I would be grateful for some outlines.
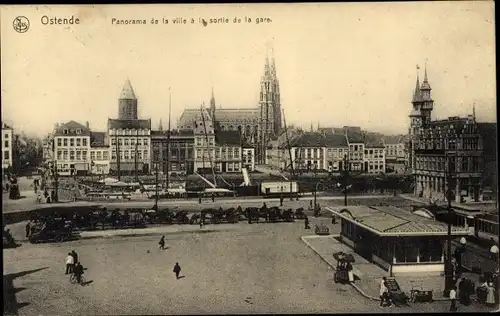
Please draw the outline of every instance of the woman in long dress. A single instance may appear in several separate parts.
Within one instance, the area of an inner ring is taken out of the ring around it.
[[[488,281],[487,290],[486,305],[490,306],[494,306],[495,304],[495,289],[492,283]]]

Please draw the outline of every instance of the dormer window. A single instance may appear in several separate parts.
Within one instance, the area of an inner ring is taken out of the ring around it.
[[[68,130],[66,129],[64,129],[63,131],[63,135],[64,133],[65,135],[68,134]]]

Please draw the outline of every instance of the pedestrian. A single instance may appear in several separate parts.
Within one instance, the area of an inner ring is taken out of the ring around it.
[[[386,299],[388,290],[385,284],[386,277],[383,277],[383,279],[380,284],[380,293],[379,291],[380,299],[380,307],[384,307],[385,303],[386,303]]]
[[[213,194],[212,193],[211,198],[212,202],[215,202],[215,195]]]
[[[28,238],[31,230],[31,222],[28,222],[26,225],[25,229],[26,233],[26,238]]]
[[[179,279],[181,270],[181,268],[179,264],[180,263],[176,263],[174,267],[173,272],[175,273],[176,277],[176,279]]]
[[[310,200],[309,207],[311,210],[313,207],[313,202],[314,201]]]
[[[75,264],[77,262],[79,262],[78,257],[78,253],[77,255],[76,251],[72,250],[71,255],[73,256]]]
[[[71,253],[68,253],[68,255],[65,260],[66,266],[66,273],[64,274],[68,274],[73,273],[74,263],[75,263],[74,258]]]
[[[280,206],[283,206],[283,203],[284,199],[282,194],[280,197]]]
[[[304,219],[305,229],[310,229],[308,217],[306,215]]]
[[[486,301],[486,305],[491,307],[495,305],[495,290],[494,285],[491,281],[487,283],[487,292]]]
[[[332,215],[332,224],[336,224],[336,216],[334,215]]]
[[[199,204],[203,203],[202,202],[202,199],[201,195],[199,195],[198,200]]]
[[[458,311],[457,310],[456,301],[457,297],[455,296],[457,295],[456,290],[457,289],[456,286],[452,286],[454,287],[450,290],[449,296],[450,300],[450,307],[449,311],[452,312]]]
[[[164,249],[165,243],[165,236],[162,236],[158,244],[159,244],[159,248],[160,250],[164,250],[165,248]]]
[[[79,284],[83,286],[84,285],[82,282],[82,278],[81,278],[84,273],[84,269],[80,262],[76,262],[76,263],[73,270],[74,273],[78,283]]]

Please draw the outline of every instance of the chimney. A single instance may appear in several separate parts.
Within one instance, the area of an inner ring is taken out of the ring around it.
[[[85,125],[87,129],[91,129],[89,127],[89,121],[86,121]]]

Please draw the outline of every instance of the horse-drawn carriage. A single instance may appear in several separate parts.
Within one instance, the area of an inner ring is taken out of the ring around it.
[[[338,252],[333,254],[334,257],[337,261],[337,266],[334,273],[334,283],[348,283],[354,281],[353,267],[352,265],[355,261],[353,254],[347,254],[342,252]]]

